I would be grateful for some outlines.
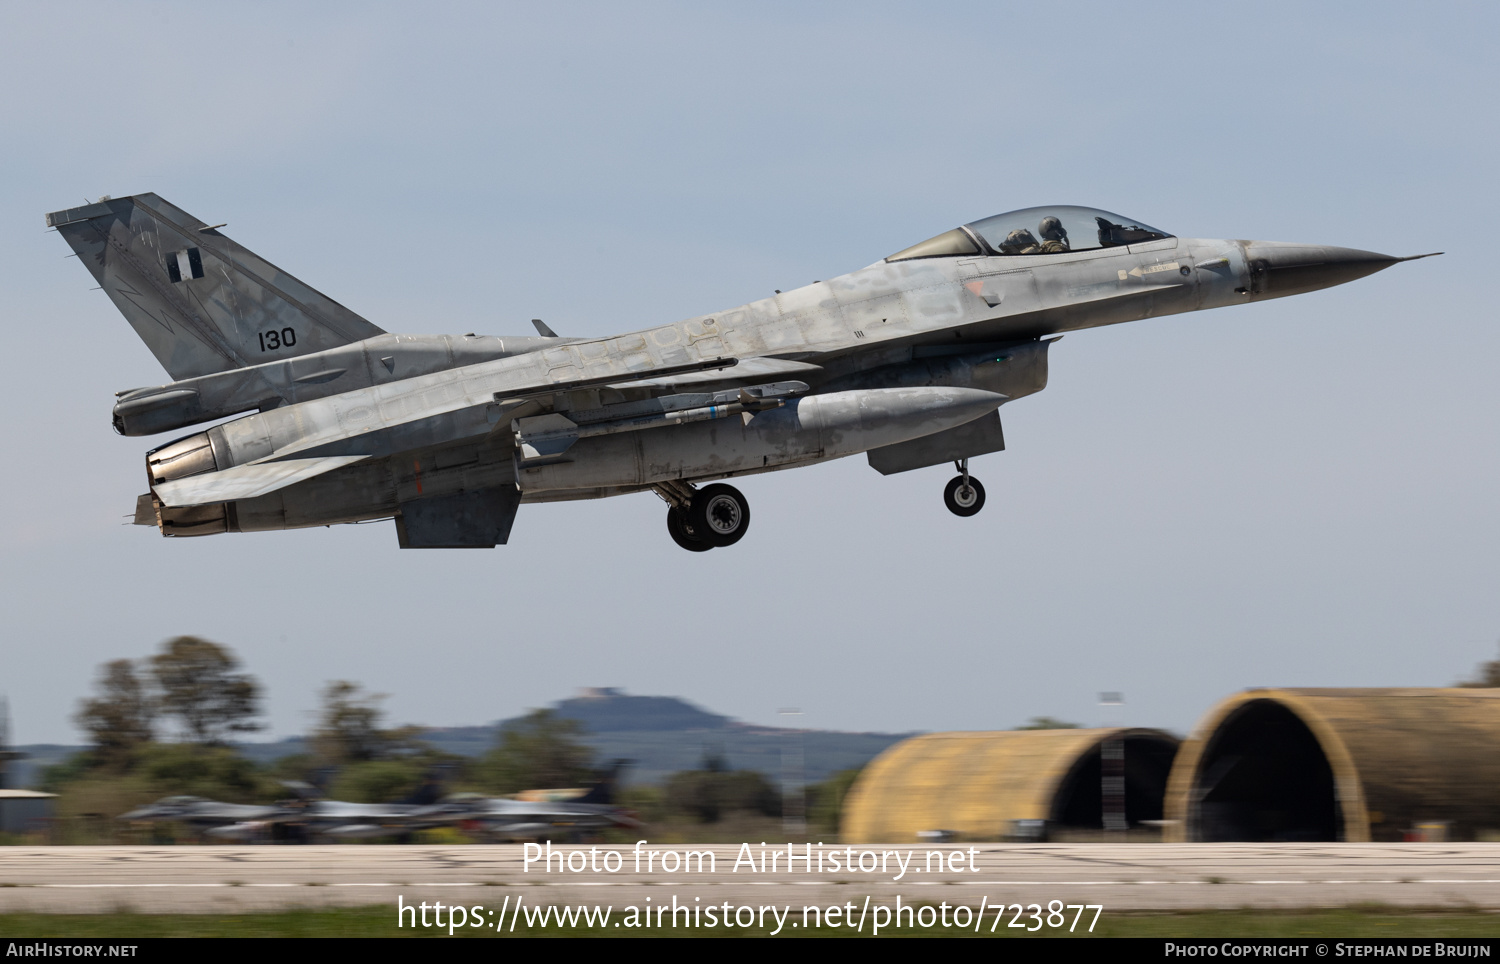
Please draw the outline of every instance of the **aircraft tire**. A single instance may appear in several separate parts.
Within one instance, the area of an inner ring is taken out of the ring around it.
[[[668,531],[674,542],[682,548],[692,552],[702,552],[711,549],[713,545],[699,538],[687,523],[684,511],[674,508],[669,508],[667,520]]]
[[[960,517],[967,517],[975,515],[983,508],[985,501],[985,491],[981,483],[971,475],[968,480],[969,492],[961,493],[964,486],[963,476],[956,476],[946,486],[944,492],[944,502],[949,510]]]
[[[701,533],[704,540],[717,548],[732,545],[740,540],[748,529],[751,514],[744,495],[730,485],[714,484],[699,490],[689,508],[690,525],[695,532]]]

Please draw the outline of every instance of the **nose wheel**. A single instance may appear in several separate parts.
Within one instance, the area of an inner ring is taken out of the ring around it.
[[[956,515],[963,517],[973,516],[983,508],[985,500],[985,490],[978,480],[968,474],[967,458],[955,463],[961,474],[950,481],[944,489],[944,501],[948,509]]]
[[[660,496],[669,503],[667,522],[669,536],[682,548],[696,552],[732,545],[740,540],[748,529],[750,514],[747,500],[736,488],[722,484],[710,485],[700,490],[686,483],[670,483],[654,486]]]

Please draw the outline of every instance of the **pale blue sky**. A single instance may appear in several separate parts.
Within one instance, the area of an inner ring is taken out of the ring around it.
[[[266,686],[273,736],[301,731],[325,680],[348,677],[387,694],[398,721],[484,723],[598,684],[679,696],[752,722],[775,723],[778,706],[802,706],[807,726],[875,730],[1004,728],[1041,713],[1093,723],[1098,690],[1124,690],[1130,722],[1186,730],[1215,699],[1250,685],[1445,685],[1493,654],[1500,631],[1500,395],[1494,277],[1500,16],[1493,4],[1216,5],[1193,2],[1148,5],[600,4],[6,4],[0,14],[0,260],[11,401],[0,434],[11,463],[0,488],[11,522],[0,534],[1,681],[20,742],[78,740],[68,718],[103,660],[149,654],[169,635],[196,633],[231,645]],[[399,552],[390,524],[173,541],[121,524],[143,488],[146,440],[117,438],[108,427],[113,391],[165,381],[163,373],[41,216],[101,195],[155,191],[390,331],[527,333],[533,316],[570,335],[610,334],[719,309],[857,268],[963,221],[1038,203],[1079,203],[1118,211],[1182,235],[1332,243],[1393,253],[1450,252],[1314,295],[1073,334],[1053,348],[1050,388],[1003,409],[1009,451],[975,460],[990,499],[980,516],[960,521],[942,507],[943,468],[883,479],[859,459],[745,480],[755,526],[736,549],[692,556],[670,543],[654,496],[522,509],[510,546],[488,552]]]

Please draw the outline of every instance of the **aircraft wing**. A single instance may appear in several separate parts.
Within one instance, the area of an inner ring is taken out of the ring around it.
[[[690,371],[675,375],[669,374],[648,373],[651,377],[628,381],[617,381],[610,384],[611,388],[657,388],[677,391],[693,387],[735,382],[757,381],[822,372],[822,366],[806,362],[770,357],[746,357],[738,360],[732,371],[714,370]]]
[[[663,377],[737,367],[737,357],[716,355],[678,362],[690,353],[681,349],[667,361],[647,355],[616,358],[606,342],[595,342],[514,356],[478,365],[432,373],[374,389],[359,389],[334,398],[322,398],[302,403],[306,428],[296,441],[277,450],[276,455],[284,463],[299,454],[310,457],[322,453],[344,455],[353,444],[361,445],[359,458],[384,457],[411,446],[406,434],[420,421],[431,425],[422,441],[433,446],[482,434],[496,425],[495,406],[499,405],[501,424],[508,424],[510,413],[537,400],[564,393],[630,381],[635,376]],[[379,410],[378,420],[369,428],[349,431],[338,414],[341,406],[369,405]],[[581,350],[599,346],[598,359],[586,359]],[[310,474],[314,475],[338,466],[330,465]]]
[[[746,363],[732,356],[716,356],[693,362],[648,367],[640,373],[653,376],[652,380],[630,380],[628,374],[617,372],[594,375],[571,366],[549,371],[546,377],[495,392],[493,397],[498,401],[533,397],[600,386],[625,385],[635,386],[659,382],[671,385],[673,377],[700,374],[715,377],[721,369],[734,368]]]
[[[187,506],[211,504],[252,498],[269,493],[304,480],[362,460],[368,456],[329,456],[248,464],[158,484],[153,487],[157,498],[166,506]]]
[[[191,819],[198,820],[210,819],[239,821],[268,819],[282,813],[283,809],[277,806],[255,805],[246,805],[215,802],[201,806],[191,814]]]
[[[476,808],[484,817],[517,820],[578,822],[592,820],[629,826],[639,825],[623,809],[609,805],[522,801],[504,798],[493,798],[483,802]]]
[[[202,800],[191,804],[154,804],[122,814],[118,819],[130,821],[180,821],[192,823],[218,822],[231,823],[249,820],[262,820],[276,816],[284,812],[282,808],[275,806],[234,804],[208,800]]]
[[[340,801],[318,801],[307,810],[307,818],[321,820],[391,820],[404,818],[412,812],[412,807],[399,804],[363,804]]]

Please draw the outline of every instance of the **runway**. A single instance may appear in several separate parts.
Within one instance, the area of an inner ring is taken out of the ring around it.
[[[0,847],[0,912],[92,913],[118,911],[157,913],[219,913],[315,907],[427,902],[499,908],[506,899],[523,898],[528,905],[625,905],[661,902],[803,905],[896,901],[938,904],[1090,904],[1113,910],[1327,907],[1369,902],[1404,906],[1500,909],[1500,844],[947,844],[939,848],[855,844],[823,847],[823,867],[800,856],[788,872],[784,845],[756,843],[747,851],[736,845],[560,846],[550,873],[524,861],[523,845],[463,846],[358,846]],[[593,866],[571,873],[561,863],[571,852],[574,867]],[[869,870],[847,869],[862,858]]]

